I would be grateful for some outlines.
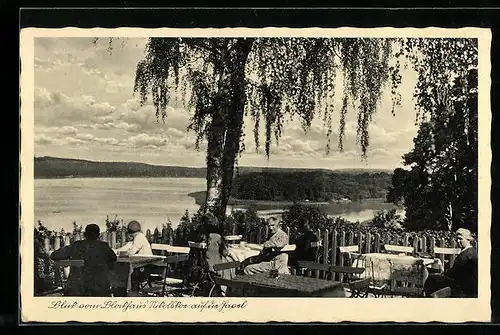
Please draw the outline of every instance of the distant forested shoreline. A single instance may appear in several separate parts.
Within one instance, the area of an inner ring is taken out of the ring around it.
[[[115,177],[128,178],[164,177],[179,178],[206,178],[206,168],[175,166],[164,166],[133,162],[104,162],[76,159],[52,157],[34,157],[34,179],[74,178],[111,178]],[[328,173],[334,171],[323,169],[279,168],[246,167],[239,167],[236,172],[236,181],[241,176],[246,174],[267,172],[279,174],[301,172],[299,173],[323,172]],[[385,170],[346,169],[335,173],[344,174],[362,174],[367,172],[382,173],[390,174]]]
[[[354,201],[366,199],[385,198],[391,183],[392,174],[387,172],[365,173],[356,174],[330,171],[310,171],[308,172],[287,172],[283,173],[267,172],[249,173],[237,176],[233,185],[232,197],[240,199],[279,201],[302,201],[321,202]]]

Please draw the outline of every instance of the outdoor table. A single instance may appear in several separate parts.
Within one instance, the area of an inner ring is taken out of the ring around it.
[[[111,273],[111,282],[113,287],[126,287],[129,291],[131,288],[131,281],[130,276],[134,269],[149,265],[161,264],[165,260],[166,256],[150,255],[131,255],[129,256],[119,256],[115,265]]]
[[[396,254],[372,253],[366,254],[358,254],[352,257],[354,260],[352,266],[355,267],[365,267],[364,277],[372,277],[373,280],[377,282],[390,282],[391,278],[391,262],[404,261],[410,267],[415,264],[420,260],[422,260],[424,265],[423,271],[425,272],[427,266],[435,262],[442,263],[438,258],[434,259],[430,258],[421,258],[408,255]],[[428,274],[422,273],[414,274],[425,280]]]
[[[260,250],[258,249],[248,247],[236,244],[234,245],[230,245],[229,249],[229,255],[236,261],[242,262],[248,258],[256,256],[260,254]]]
[[[250,275],[239,275],[225,282],[228,287],[227,296],[265,297],[346,297],[346,293],[344,287],[340,282],[292,275],[284,274],[280,274],[278,278],[271,277],[269,273],[261,273]]]

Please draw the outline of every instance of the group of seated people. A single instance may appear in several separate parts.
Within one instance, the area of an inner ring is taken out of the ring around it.
[[[84,260],[84,266],[80,268],[72,268],[66,286],[66,294],[73,296],[127,296],[127,291],[138,291],[139,283],[152,267],[138,268],[129,271],[130,285],[112,288],[110,276],[116,266],[117,256],[136,255],[153,255],[149,241],[142,231],[140,223],[134,220],[127,225],[127,234],[129,241],[120,248],[114,250],[109,247],[107,243],[99,240],[100,234],[99,226],[95,224],[89,224],[86,228],[84,234],[85,239],[54,251],[50,256],[52,260],[79,259]],[[306,260],[313,261],[317,260],[318,248],[311,243],[319,241],[308,221],[304,220],[299,223],[298,236],[295,241],[296,250],[290,254],[279,251],[290,242],[286,232],[282,230],[279,220],[274,217],[267,219],[267,225],[272,235],[262,246],[262,250],[258,256],[251,257],[243,262],[243,274],[249,275],[273,271],[282,274],[290,274],[290,268],[297,267],[298,260]],[[453,297],[477,297],[477,253],[471,244],[473,239],[469,230],[459,229],[456,234],[461,250],[452,267],[445,272],[440,269],[439,273],[430,274],[423,285],[426,296],[444,287],[451,287]],[[197,233],[200,242],[206,242],[206,249],[197,257],[202,257],[210,272],[214,272],[213,265],[230,262],[236,260],[224,238],[217,218],[210,213],[206,213],[202,218],[202,223]],[[235,268],[220,271],[216,274],[226,279],[232,279],[236,274]]]

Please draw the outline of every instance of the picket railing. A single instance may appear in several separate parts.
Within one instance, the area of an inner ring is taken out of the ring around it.
[[[336,265],[345,265],[343,257],[339,254],[338,247],[343,246],[358,245],[361,253],[373,253],[382,252],[385,244],[413,247],[414,253],[425,253],[440,258],[446,268],[452,265],[456,255],[437,255],[433,252],[435,247],[453,248],[457,248],[457,244],[453,239],[437,238],[427,235],[418,236],[414,233],[404,233],[400,234],[392,233],[364,233],[360,231],[328,230],[321,231],[319,229],[316,233],[318,239],[322,241],[322,246],[319,251],[319,260],[324,263],[328,263]],[[43,249],[47,255],[63,246],[66,246],[74,242],[83,238],[82,233],[76,233],[44,239]],[[168,244],[173,245],[173,232],[166,229],[160,230],[156,229],[152,231],[148,229],[145,234],[150,243]],[[106,241],[111,248],[117,248],[123,245],[126,241],[126,233],[124,229],[120,231],[106,232],[101,234],[101,240]],[[250,233],[243,234],[244,240],[250,243],[263,243],[270,235],[269,230],[264,227]],[[290,228],[285,229],[290,237]],[[290,242],[293,243],[293,236]]]

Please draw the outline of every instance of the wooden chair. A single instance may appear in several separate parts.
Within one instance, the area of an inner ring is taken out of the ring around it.
[[[164,244],[158,244],[153,243],[151,246],[152,250],[164,251],[168,253],[172,253],[187,254],[189,253],[189,247],[185,247],[175,246]]]
[[[384,250],[389,253],[397,253],[412,254],[414,250],[414,248],[412,247],[394,245],[390,245],[386,244],[385,246],[384,244]]]
[[[158,296],[169,296],[169,293],[174,292],[181,293],[184,289],[184,280],[182,279],[170,277],[167,275],[172,271],[172,266],[187,261],[189,257],[188,253],[179,255],[167,256],[163,264],[156,264],[155,267],[163,268],[161,278],[157,278],[156,276],[150,276],[148,283],[148,287],[142,289],[141,292],[149,295]],[[152,285],[156,283],[161,283],[161,290],[160,292]]]
[[[429,296],[432,298],[446,298],[451,297],[451,289],[450,287],[446,287],[444,288],[434,292]]]
[[[397,260],[393,259],[389,261],[391,265],[391,283],[389,292],[393,295],[397,295],[405,297],[419,297],[423,296],[423,281],[424,265],[423,260],[419,260],[415,261],[411,260]]]
[[[360,279],[360,275],[365,271],[365,268],[359,268],[347,266],[332,266],[328,264],[323,264],[314,262],[306,261],[298,261],[299,267],[304,268],[310,270],[321,271],[329,273],[333,276],[334,273],[341,273],[347,275],[347,282],[351,292],[351,297],[365,297],[368,295],[366,294],[370,283],[370,278]]]
[[[232,243],[236,243],[237,241],[241,241],[243,236],[241,235],[227,235],[229,236],[225,236],[224,238],[227,242]]]
[[[434,247],[433,252],[433,253],[439,257],[443,265],[443,267],[448,268],[452,267],[455,259],[458,254],[460,253],[461,249],[457,248],[452,248]],[[446,256],[450,257],[448,258],[450,259],[446,259]]]
[[[53,293],[57,292],[61,294],[61,295],[65,295],[65,287],[66,281],[72,268],[80,268],[84,266],[84,261],[82,260],[71,260],[67,259],[69,260],[62,260],[54,261],[54,265],[58,268],[58,277],[60,284],[60,286],[56,288],[55,292]]]
[[[219,295],[224,296],[226,291],[221,287],[226,286],[226,288],[229,280],[222,278],[216,273],[224,270],[235,269],[239,267],[241,263],[238,261],[232,261],[234,262],[229,262],[218,264],[213,264],[213,269],[215,273],[210,273],[210,278],[212,281],[212,287],[209,292],[208,296],[211,297],[216,291]]]

